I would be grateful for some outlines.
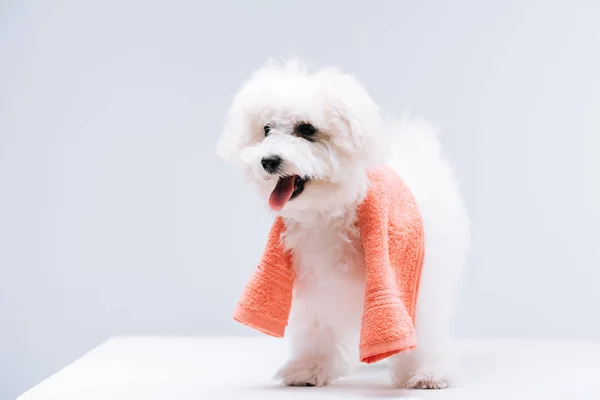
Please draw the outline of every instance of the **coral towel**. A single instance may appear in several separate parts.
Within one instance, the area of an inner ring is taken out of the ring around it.
[[[370,184],[366,197],[357,207],[358,226],[364,251],[366,271],[365,291],[360,340],[360,361],[367,363],[372,363],[415,347],[417,343],[415,332],[415,309],[424,250],[424,242],[422,220],[416,203],[409,189],[395,172],[386,166],[369,173]],[[285,221],[279,216],[273,224],[263,256],[255,272],[245,288],[234,315],[235,320],[273,336],[283,337],[291,306],[294,279],[293,258],[282,242],[282,236],[285,232]]]

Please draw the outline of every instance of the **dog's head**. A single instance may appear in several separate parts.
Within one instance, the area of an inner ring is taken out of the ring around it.
[[[355,201],[366,191],[366,172],[369,167],[379,162],[386,147],[383,133],[382,120],[376,105],[361,84],[351,76],[330,68],[312,73],[307,72],[300,64],[291,62],[283,65],[269,65],[257,71],[235,96],[230,109],[226,126],[217,146],[217,152],[224,160],[241,163],[244,167],[248,178],[258,187],[259,193],[268,203],[271,209],[284,215],[331,208],[337,204]]]

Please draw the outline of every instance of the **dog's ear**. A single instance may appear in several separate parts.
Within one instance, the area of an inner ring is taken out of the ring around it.
[[[383,126],[376,124],[372,125],[363,121],[351,112],[347,113],[339,113],[339,120],[345,125],[350,133],[354,152],[362,155],[367,167],[384,163],[387,155],[387,138],[383,130]]]
[[[335,116],[346,128],[350,135],[349,139],[352,144],[353,152],[362,154],[367,165],[374,165],[384,162],[387,155],[388,141],[387,136],[384,131],[383,119],[380,114],[378,107],[364,88],[354,77],[348,74],[342,73],[335,69],[326,69],[321,72],[321,77],[327,90],[327,96],[331,107],[334,111]]]
[[[224,129],[216,145],[216,151],[217,155],[222,161],[231,163],[239,160],[240,152],[244,145],[243,138],[247,136],[247,127],[245,127],[242,121],[242,117],[232,109],[228,113]]]

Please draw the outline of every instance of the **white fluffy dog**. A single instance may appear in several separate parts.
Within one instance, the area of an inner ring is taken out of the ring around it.
[[[292,356],[278,373],[277,377],[287,385],[323,385],[346,374],[358,358],[358,340],[364,294],[364,259],[356,222],[356,208],[366,194],[368,184],[367,171],[378,164],[386,163],[395,169],[410,188],[418,204],[424,224],[425,254],[417,306],[416,326],[419,345],[415,350],[391,357],[392,379],[394,386],[412,388],[444,388],[454,384],[458,376],[458,357],[450,337],[450,324],[454,311],[461,271],[465,265],[469,240],[469,221],[457,184],[450,167],[441,155],[435,129],[422,119],[385,123],[376,104],[356,79],[335,69],[326,69],[309,73],[299,63],[289,62],[282,65],[271,64],[257,71],[235,96],[217,150],[223,159],[241,164],[250,180],[273,211],[284,218],[286,229],[285,246],[294,252],[296,276],[290,326],[292,341]]]

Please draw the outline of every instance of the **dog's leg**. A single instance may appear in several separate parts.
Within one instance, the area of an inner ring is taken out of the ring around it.
[[[348,362],[343,342],[339,338],[340,332],[336,328],[317,318],[312,320],[308,326],[303,327],[293,339],[292,344],[292,358],[278,371],[277,376],[284,384],[294,386],[319,386],[326,385],[332,380],[347,374],[348,370]]]
[[[353,360],[357,360],[358,338],[358,330],[362,305],[361,285],[343,281],[344,277],[337,283],[318,285],[302,283],[295,292],[290,330],[292,345],[292,354],[290,359],[279,371],[276,377],[286,385],[297,386],[321,386],[348,373]]]
[[[436,389],[443,389],[448,387],[455,386],[460,375],[458,359],[454,345],[449,337],[440,337],[427,340],[421,341],[415,350],[392,357],[392,368],[391,375],[394,386],[401,388]]]
[[[450,251],[439,251],[448,249],[430,247],[429,257],[424,262],[418,299],[416,325],[418,346],[412,351],[392,357],[392,366],[391,377],[395,386],[401,388],[442,389],[448,387],[455,386],[460,376],[459,365],[459,356],[456,344],[450,335],[451,324],[458,292],[459,273],[464,259],[463,255]],[[455,264],[449,263],[455,259]]]

